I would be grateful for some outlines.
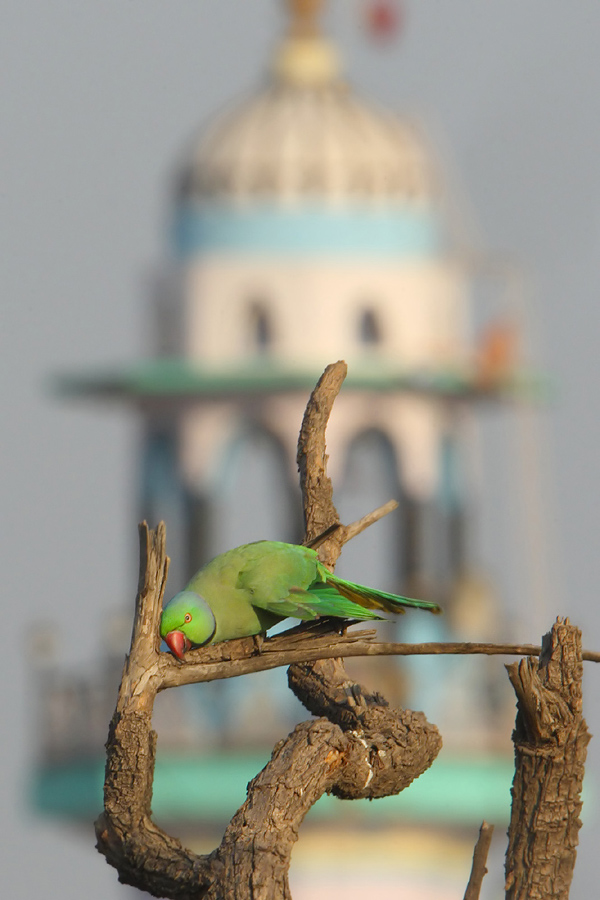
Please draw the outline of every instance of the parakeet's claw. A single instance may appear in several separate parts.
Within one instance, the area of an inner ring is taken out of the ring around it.
[[[337,630],[340,635],[345,636],[347,633],[349,628],[354,625],[359,623],[359,619],[350,619],[348,620],[343,620],[336,622]]]

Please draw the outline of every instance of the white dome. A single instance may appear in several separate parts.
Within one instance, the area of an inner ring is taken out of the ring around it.
[[[319,37],[301,39],[293,38],[284,43],[275,61],[274,74],[266,88],[228,113],[223,115],[197,140],[183,165],[180,181],[181,200],[275,200],[286,203],[309,201],[387,203],[395,201],[425,203],[438,198],[438,179],[428,150],[417,130],[412,124],[360,100],[337,75],[337,60],[331,47]]]

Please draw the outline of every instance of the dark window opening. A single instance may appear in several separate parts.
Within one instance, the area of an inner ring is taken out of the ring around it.
[[[362,312],[359,325],[359,339],[362,344],[366,346],[374,346],[381,343],[382,339],[382,333],[380,321],[376,313],[371,309],[367,309]]]
[[[271,348],[273,341],[273,332],[271,319],[263,304],[256,303],[251,306],[249,319],[250,327],[250,343],[252,348],[259,353],[265,353]]]

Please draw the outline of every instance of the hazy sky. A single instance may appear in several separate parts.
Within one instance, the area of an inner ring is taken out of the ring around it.
[[[33,622],[50,618],[59,624],[64,661],[95,666],[106,615],[132,596],[136,580],[135,425],[125,413],[64,405],[51,396],[44,382],[50,372],[132,359],[144,347],[143,301],[165,245],[167,178],[184,143],[210,112],[256,83],[281,22],[276,0],[4,0],[0,33],[2,149],[0,153],[2,437],[3,607],[2,775],[0,865],[5,897],[118,898],[115,874],[94,851],[91,830],[76,841],[56,823],[42,824],[27,812],[24,789],[35,751],[33,674],[28,667],[28,630]],[[600,650],[600,615],[596,594],[600,576],[600,396],[598,350],[600,331],[600,5],[594,0],[568,5],[557,0],[457,0],[408,2],[405,35],[391,49],[379,50],[365,40],[358,27],[359,0],[337,0],[329,16],[330,30],[343,50],[351,79],[365,93],[401,111],[419,111],[450,151],[455,177],[467,194],[477,223],[480,247],[521,259],[533,285],[533,336],[540,360],[557,380],[557,400],[548,415],[545,452],[553,473],[548,509],[560,577],[547,611],[547,627],[557,613],[567,614],[584,629],[584,645]],[[599,808],[583,830],[573,899],[588,897],[598,881]],[[590,730],[600,733],[600,672],[587,665],[584,691]],[[592,741],[590,766],[600,786],[600,748]],[[502,480],[491,486],[502,498]]]

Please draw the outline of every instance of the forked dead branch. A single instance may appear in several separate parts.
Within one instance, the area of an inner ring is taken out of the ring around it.
[[[160,650],[159,623],[168,568],[164,524],[152,531],[140,525],[140,574],[133,633],[108,738],[104,811],[96,823],[98,848],[118,871],[119,879],[159,897],[252,900],[280,900],[290,898],[288,872],[292,849],[305,814],[325,791],[347,799],[382,797],[400,792],[432,764],[441,746],[441,736],[422,713],[390,708],[384,698],[353,682],[345,672],[341,656],[445,652],[537,653],[540,648],[491,645],[408,645],[376,642],[372,631],[338,634],[326,620],[269,639],[245,638],[190,651],[183,665]],[[159,691],[183,684],[232,677],[290,663],[289,686],[311,713],[322,718],[304,722],[275,747],[269,764],[249,783],[247,799],[226,828],[220,846],[209,855],[196,855],[155,825],[150,814],[157,737],[151,727],[154,700]],[[337,525],[319,546],[319,558],[333,569],[345,542],[394,507],[391,503],[349,526],[340,525],[326,468],[325,431],[331,408],[347,372],[344,362],[327,367],[308,403],[297,445],[307,543]],[[485,841],[480,847],[467,896],[477,898],[485,868]],[[579,806],[568,818],[569,845],[573,862]],[[569,734],[580,735],[586,726],[574,707]],[[522,876],[516,863],[510,871],[512,898],[525,897],[514,888]],[[583,760],[579,753],[574,799],[582,776]],[[560,622],[563,636],[578,631]],[[542,844],[527,846],[532,860]]]

